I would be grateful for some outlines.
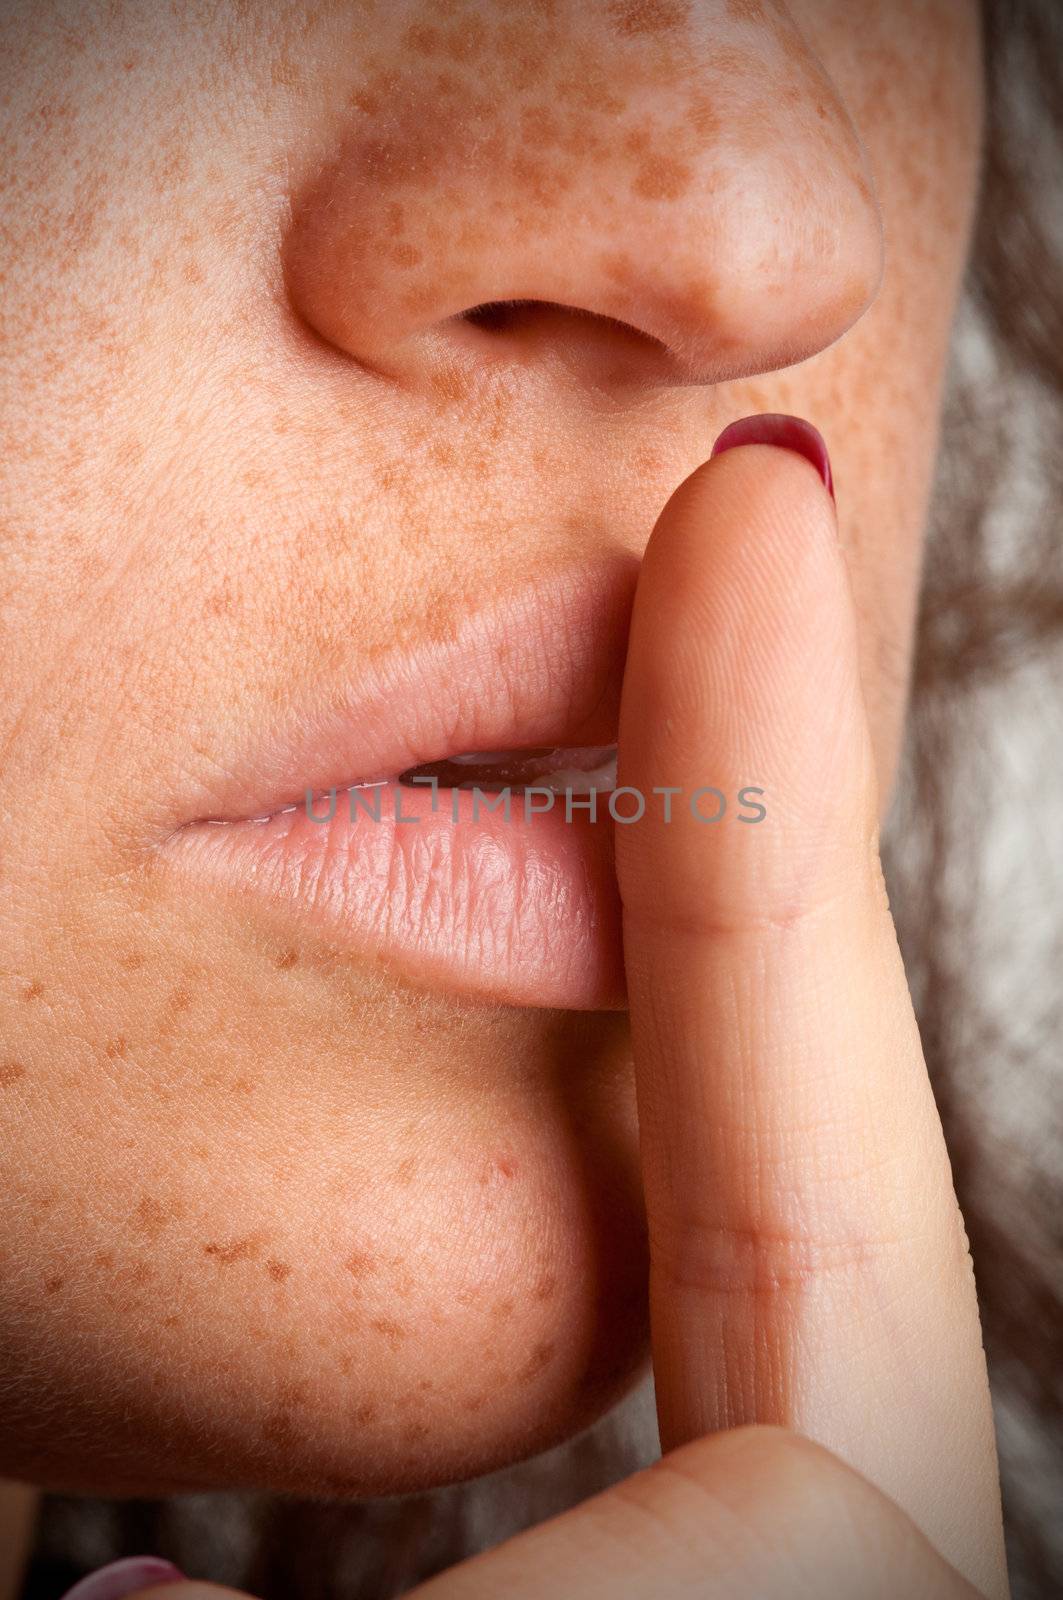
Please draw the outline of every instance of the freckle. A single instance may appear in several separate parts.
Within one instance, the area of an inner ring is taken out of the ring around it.
[[[700,95],[692,98],[688,108],[687,121],[691,129],[701,138],[710,138],[716,135],[720,127],[720,116],[714,102],[706,96]]]
[[[62,1287],[65,1280],[62,1276],[54,1276],[45,1280],[44,1285],[46,1294],[51,1295],[59,1291]]]
[[[408,1187],[412,1182],[416,1174],[418,1166],[418,1159],[412,1156],[404,1159],[395,1170],[395,1182],[403,1187]]]
[[[645,156],[652,140],[651,129],[644,127],[629,130],[625,135],[623,141],[624,148],[627,152],[641,156]]]
[[[189,261],[184,264],[182,268],[182,276],[185,281],[190,284],[195,285],[201,284],[204,280],[205,274],[198,264],[193,261]]]
[[[203,1252],[225,1266],[243,1260],[254,1259],[260,1247],[258,1239],[252,1235],[226,1244],[214,1242],[203,1243]]]
[[[232,1086],[235,1093],[243,1095],[248,1095],[254,1092],[256,1086],[254,1081],[245,1077],[237,1077],[233,1082]]]
[[[354,1251],[343,1263],[345,1269],[355,1277],[360,1278],[364,1277],[376,1270],[376,1260],[369,1251]]]
[[[764,14],[762,0],[728,0],[727,7],[728,16],[731,20],[755,22],[763,20]]]
[[[517,155],[511,163],[511,170],[522,194],[540,204],[548,204],[552,197],[551,181],[552,177],[550,170],[545,163],[532,159],[526,155]]]
[[[115,464],[128,470],[138,465],[144,459],[146,452],[143,442],[134,435],[130,434],[119,443],[114,455]]]
[[[205,599],[205,610],[208,615],[215,617],[229,616],[234,611],[234,602],[230,580],[226,577]],[[257,489],[262,475],[253,469],[249,469],[240,475],[246,488]]]
[[[277,1282],[284,1282],[291,1274],[293,1269],[289,1264],[275,1259],[270,1259],[267,1263],[267,1270],[271,1278]]]
[[[503,1321],[511,1316],[514,1308],[513,1301],[509,1299],[502,1299],[495,1303],[492,1312],[493,1318],[498,1321]]]
[[[584,108],[601,113],[615,114],[624,110],[624,103],[606,79],[586,75],[576,79],[568,79],[558,85],[559,92]]]
[[[433,286],[422,284],[403,293],[401,299],[403,306],[413,315],[420,315],[428,311],[433,307],[437,293]]]
[[[425,1393],[434,1392],[435,1385],[432,1379],[426,1377],[419,1380],[417,1387],[420,1393]]]
[[[425,1422],[410,1423],[403,1429],[403,1438],[406,1442],[413,1443],[418,1442],[426,1438],[430,1432],[429,1426]]]
[[[458,401],[468,397],[472,384],[470,377],[451,363],[432,370],[430,378],[431,386],[435,394],[442,399]]]
[[[618,32],[628,36],[650,35],[674,30],[686,21],[688,6],[680,0],[615,0],[608,8]]]
[[[93,1258],[94,1265],[102,1269],[110,1269],[114,1264],[114,1253],[108,1250],[103,1250],[96,1253]]]
[[[545,1341],[536,1345],[531,1355],[517,1374],[518,1379],[527,1380],[533,1378],[544,1370],[549,1364],[554,1355],[556,1347],[553,1341]]]
[[[647,199],[676,199],[684,193],[692,178],[692,172],[689,166],[670,157],[655,157],[645,161],[639,169],[633,185],[634,192]]]
[[[423,253],[415,247],[409,244],[399,243],[390,248],[389,257],[396,265],[409,267],[419,264],[423,259]]]
[[[22,1001],[31,1001],[40,997],[44,991],[44,987],[41,982],[34,980],[25,986],[21,994]]]
[[[127,1047],[127,1043],[124,1035],[117,1035],[116,1037],[108,1041],[105,1047],[105,1055],[110,1059],[117,1059],[125,1056]]]
[[[180,1325],[180,1319],[176,1314],[171,1314],[162,1319],[162,1326],[168,1329],[174,1329]]]
[[[143,966],[145,959],[144,955],[134,948],[127,952],[125,956],[121,958],[121,965],[128,970],[135,970]]]
[[[26,1069],[23,1064],[11,1059],[0,1062],[0,1087],[9,1087],[26,1075]]]
[[[133,1223],[136,1228],[151,1237],[157,1237],[171,1220],[171,1211],[152,1196],[145,1194],[140,1200],[133,1214]]]
[[[162,1010],[159,1023],[159,1032],[161,1036],[171,1030],[178,1015],[191,1005],[191,997],[187,989],[182,986],[178,986],[172,992]]]
[[[601,255],[599,259],[602,270],[611,281],[622,284],[631,284],[635,273],[634,264],[631,257],[625,252],[606,252]]]
[[[496,1175],[504,1180],[511,1180],[516,1176],[519,1170],[519,1164],[511,1155],[503,1153],[487,1162],[480,1176],[481,1186],[489,1183]]]
[[[370,1403],[363,1403],[352,1409],[351,1413],[352,1419],[357,1425],[367,1425],[377,1420],[379,1413],[377,1407]]]
[[[555,1297],[557,1289],[557,1277],[553,1274],[544,1274],[536,1282],[533,1293],[536,1301],[545,1303]]]
[[[382,1335],[393,1349],[398,1347],[408,1336],[408,1330],[401,1324],[392,1319],[386,1318],[377,1318],[370,1323],[371,1328]]]
[[[487,1395],[479,1394],[467,1398],[463,1403],[463,1409],[472,1413],[479,1412],[486,1405]]]
[[[420,54],[430,54],[439,49],[440,37],[438,30],[425,24],[415,24],[407,28],[403,41],[409,48]]]
[[[443,50],[452,60],[467,61],[481,50],[486,40],[486,29],[482,20],[474,15],[470,15],[454,26],[446,36],[443,45]]]

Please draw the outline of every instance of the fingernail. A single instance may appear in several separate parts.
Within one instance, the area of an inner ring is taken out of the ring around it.
[[[61,1600],[121,1600],[138,1591],[169,1583],[184,1581],[184,1575],[168,1561],[153,1556],[135,1556],[112,1562],[80,1580],[63,1596]]]
[[[714,457],[733,447],[749,444],[767,444],[789,449],[804,456],[816,468],[833,500],[835,496],[829,455],[823,437],[815,427],[801,418],[784,414],[756,414],[741,419],[726,427],[716,441],[710,454]]]

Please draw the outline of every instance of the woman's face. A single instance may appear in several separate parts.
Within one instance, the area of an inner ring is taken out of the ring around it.
[[[629,609],[642,551],[662,505],[731,419],[756,410],[803,414],[827,436],[862,630],[863,663],[884,799],[898,750],[943,362],[976,184],[981,82],[975,5],[964,0],[351,0],[82,5],[30,1],[5,7],[3,171],[2,924],[0,999],[6,1473],[59,1484],[141,1490],[235,1483],[377,1493],[476,1472],[546,1445],[590,1420],[623,1391],[644,1361],[644,1246],[608,827],[551,815],[454,817],[424,786],[402,790],[412,821],[370,809],[318,825],[286,803],[471,752],[612,744]]]

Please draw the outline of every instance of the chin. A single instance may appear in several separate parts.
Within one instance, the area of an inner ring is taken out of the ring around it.
[[[465,1012],[445,1038],[440,1017],[418,1004],[422,1042],[387,1009],[388,1049],[348,1062],[345,1080],[295,1043],[272,1073],[259,1064],[256,1097],[241,1091],[241,1121],[222,1114],[213,1075],[204,1104],[173,1096],[164,1121],[109,1126],[110,1148],[124,1153],[86,1210],[72,1172],[51,1177],[60,1199],[45,1215],[52,1244],[62,1239],[69,1272],[18,1282],[12,1370],[23,1373],[8,1409],[6,1472],[53,1489],[123,1496],[240,1489],[347,1498],[401,1493],[468,1479],[543,1451],[593,1423],[639,1381],[648,1361],[647,1254],[626,1019],[614,1013]],[[25,1238],[10,1242],[26,1258],[42,1246]],[[363,1051],[372,1030],[361,1007]]]
[[[635,1251],[633,1261],[594,1286],[574,1279],[543,1302],[544,1284],[498,1283],[485,1303],[444,1328],[430,1316],[419,1332],[415,1318],[399,1348],[378,1354],[379,1382],[312,1403],[296,1384],[287,1389],[286,1409],[272,1408],[262,1430],[271,1449],[255,1470],[256,1449],[248,1451],[246,1475],[275,1491],[354,1498],[424,1490],[467,1480],[534,1456],[581,1432],[623,1399],[645,1373],[650,1359],[644,1269]],[[382,1318],[384,1340],[397,1341],[401,1323]]]

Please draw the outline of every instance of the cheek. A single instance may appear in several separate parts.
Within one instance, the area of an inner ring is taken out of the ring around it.
[[[222,949],[209,927],[189,920],[166,937],[83,946],[100,971],[115,960],[138,961],[126,1002],[117,983],[93,1018],[80,1006],[85,1061],[71,1060],[61,981],[43,966],[23,1010],[49,1006],[19,1043],[23,1072],[2,1091],[19,1097],[24,1134],[8,1187],[11,1222],[1,1248],[17,1382],[6,1420],[23,1472],[41,1480],[128,1492],[165,1474],[161,1488],[241,1482],[297,1491],[387,1493],[480,1472],[556,1442],[615,1402],[645,1361],[645,1252],[626,1026],[619,1015],[575,1020],[466,1012],[338,976],[326,958],[290,947]],[[99,1440],[80,1469],[68,1453],[71,1433]],[[41,1065],[64,1038],[69,1069]],[[261,1051],[246,1020],[264,1009]],[[66,1418],[60,1439],[41,1418]]]

